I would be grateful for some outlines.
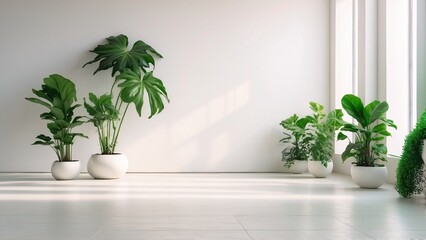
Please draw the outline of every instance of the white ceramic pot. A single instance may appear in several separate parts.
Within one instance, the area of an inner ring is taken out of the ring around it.
[[[51,169],[51,173],[53,177],[57,180],[70,180],[74,179],[78,177],[80,173],[80,162],[77,160],[73,161],[56,161],[52,164]]]
[[[325,166],[321,164],[321,161],[309,160],[308,165],[308,169],[310,173],[314,176],[318,178],[324,178],[330,175],[333,169],[333,162],[331,161],[328,162],[326,168]]]
[[[299,174],[306,172],[308,167],[308,161],[304,160],[295,160],[293,166],[292,164],[290,168],[289,167],[289,171],[290,173]]]
[[[87,166],[88,172],[93,178],[98,179],[114,179],[122,177],[126,172],[128,168],[128,161],[127,157],[123,154],[113,154],[107,155],[97,154],[93,154],[90,158]]]
[[[353,180],[356,184],[362,188],[368,188],[373,189],[377,188],[381,186],[386,182],[387,176],[387,168],[385,167],[365,167],[353,165],[351,167],[351,175]]]

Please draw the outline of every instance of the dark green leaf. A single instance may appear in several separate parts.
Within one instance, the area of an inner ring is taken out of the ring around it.
[[[389,119],[384,119],[386,118],[383,117],[379,118],[379,119],[384,122],[389,126],[395,129],[397,129],[397,127],[394,123],[394,121]]]
[[[366,125],[368,125],[374,122],[380,118],[383,117],[389,108],[389,106],[387,102],[380,102],[376,100],[377,101],[374,101],[368,105],[366,107],[364,112],[367,113],[366,116]]]
[[[134,103],[137,111],[140,117],[144,101],[144,95],[146,91],[148,98],[150,106],[151,113],[149,117],[150,118],[154,115],[160,113],[164,109],[163,98],[169,101],[166,90],[161,80],[154,77],[152,72],[148,72],[144,74],[143,79],[141,76],[141,72],[139,69],[135,70],[126,69],[115,78],[120,82],[118,86],[122,89],[120,96],[122,101],[126,103]]]
[[[341,132],[339,132],[337,138],[339,140],[344,140],[348,138],[347,135],[346,135]]]
[[[41,134],[36,137],[36,138],[46,142],[51,141],[51,137],[47,136],[43,134]]]
[[[52,106],[52,105],[46,102],[36,98],[24,98],[27,100],[31,102],[39,104],[46,107],[50,109]]]
[[[70,104],[74,101],[76,101],[76,92],[74,83],[71,81],[58,74],[53,74],[43,80],[46,86],[57,91],[59,94],[60,100],[65,103]],[[66,109],[62,109],[66,111],[69,109],[67,108]]]
[[[89,64],[100,61],[99,65],[94,74],[95,74],[99,71],[108,69],[112,67],[112,77],[118,72],[122,72],[126,68],[130,69],[135,70],[139,68],[146,69],[150,67],[150,65],[155,66],[155,62],[152,55],[162,58],[162,57],[157,51],[147,44],[142,41],[136,41],[131,50],[128,50],[128,40],[127,36],[121,34],[117,36],[112,36],[107,39],[107,44],[102,45],[98,45],[95,49],[91,51],[98,55],[93,60],[86,63],[83,67]]]
[[[387,127],[386,129],[386,125],[385,123],[381,123],[375,126],[374,127],[372,130],[372,132],[376,133],[384,131],[386,131]]]
[[[366,126],[366,123],[364,113],[364,107],[362,102],[360,98],[356,96],[351,94],[347,94],[341,99],[341,103],[345,111],[356,120],[357,120],[360,125],[364,127]]]
[[[54,118],[57,119],[64,119],[64,114],[62,110],[56,107],[52,107],[54,108],[51,108],[51,112],[52,116],[56,117]]]
[[[302,129],[304,129],[309,122],[309,119],[305,117],[304,118],[300,118],[296,123],[296,125]]]
[[[360,130],[359,129],[356,125],[352,124],[345,124],[341,130],[342,131],[356,132]]]
[[[54,144],[53,143],[53,141],[47,141],[49,142],[41,141],[36,141],[31,145],[41,145],[46,146]]]

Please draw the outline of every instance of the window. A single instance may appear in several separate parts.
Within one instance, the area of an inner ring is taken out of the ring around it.
[[[334,31],[334,35],[332,41],[334,44],[334,53],[332,57],[334,58],[332,66],[332,73],[334,81],[332,81],[334,86],[334,101],[331,103],[334,104],[334,108],[342,108],[340,100],[345,94],[353,92],[354,66],[355,62],[353,58],[354,48],[353,40],[354,41],[353,21],[354,13],[353,15],[354,7],[353,0],[335,0]],[[346,143],[338,140],[335,144],[335,152],[341,154],[345,149]],[[350,117],[346,115],[344,121],[350,121]]]
[[[416,95],[417,59],[416,54],[417,0],[392,0],[380,1],[358,0],[332,0],[332,10],[331,61],[331,84],[334,97],[331,101],[332,108],[341,108],[340,100],[344,94],[351,93],[357,94],[367,103],[375,99],[386,100],[390,106],[387,117],[395,121],[398,127],[398,131],[390,130],[393,136],[387,139],[386,143],[390,154],[400,155],[405,137],[413,127],[417,119]],[[337,141],[335,147],[336,154],[343,153],[346,143]]]
[[[415,102],[415,60],[415,23],[415,12],[415,1],[399,0],[386,0],[386,7],[386,78],[385,87],[381,86],[385,91],[385,98],[390,107],[387,117],[395,121],[398,127],[398,131],[392,131],[392,137],[387,139],[387,145],[389,153],[395,155],[401,155],[405,137],[413,129],[413,124],[416,120]]]

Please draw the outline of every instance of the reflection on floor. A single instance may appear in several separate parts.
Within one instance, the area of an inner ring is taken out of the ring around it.
[[[188,240],[266,240],[299,239],[393,239],[426,238],[426,201],[424,196],[417,196],[411,199],[400,199],[390,184],[377,190],[358,189],[348,177],[335,174],[326,179],[316,179],[307,174],[298,175],[271,173],[251,174],[128,174],[121,180],[93,180],[83,173],[77,181],[54,181],[49,174],[0,174],[0,239],[32,239],[60,239],[139,240],[175,239]]]

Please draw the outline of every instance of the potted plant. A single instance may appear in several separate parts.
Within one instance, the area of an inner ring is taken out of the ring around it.
[[[144,103],[144,95],[149,100],[150,112],[149,118],[161,112],[164,108],[163,99],[169,101],[166,90],[161,80],[153,76],[153,71],[155,64],[154,57],[163,58],[155,49],[140,40],[135,42],[131,50],[128,49],[128,38],[124,35],[107,37],[107,44],[98,45],[92,52],[98,55],[95,58],[84,65],[91,64],[99,61],[99,65],[94,74],[100,71],[105,70],[112,69],[111,77],[115,77],[110,92],[97,97],[93,92],[89,94],[90,103],[85,101],[84,105],[89,115],[89,122],[93,123],[97,129],[101,153],[92,155],[88,163],[88,172],[92,177],[100,179],[108,179],[119,178],[127,171],[128,165],[128,161],[124,154],[115,152],[121,128],[125,117],[129,107],[133,104],[139,116],[141,116]],[[118,94],[114,99],[114,93]]]
[[[386,162],[387,147],[382,142],[387,136],[391,136],[391,133],[387,131],[387,127],[397,128],[393,121],[384,117],[389,107],[387,102],[383,102],[376,100],[365,106],[360,98],[352,94],[348,94],[343,97],[341,101],[343,109],[359,124],[345,123],[340,131],[353,133],[355,138],[354,141],[350,141],[342,155],[342,162],[352,157],[355,159],[351,167],[351,175],[354,182],[362,188],[377,188],[385,183],[387,175],[387,170],[385,166],[378,161]],[[348,139],[347,135],[339,131],[338,140]]]
[[[424,112],[420,118],[412,132],[406,137],[401,158],[398,164],[395,188],[401,196],[406,198],[411,196],[414,194],[420,194],[423,189],[426,196],[426,188],[424,188],[425,181],[425,173],[426,153],[425,149],[426,135],[426,112]]]
[[[327,114],[325,114],[323,105],[314,102],[310,102],[310,108],[313,112],[313,115],[307,117],[309,121],[309,128],[312,132],[313,136],[313,141],[311,147],[311,157],[313,158],[308,161],[308,168],[309,172],[316,177],[324,178],[331,174],[333,167],[332,157],[334,153],[335,130],[339,130],[343,123],[343,115],[342,110],[338,109],[332,111]]]
[[[290,173],[295,173],[297,174],[305,172],[307,169],[307,163],[309,155],[310,146],[312,139],[312,135],[307,129],[307,125],[309,121],[306,117],[300,118],[295,114],[287,119],[283,120],[280,124],[287,132],[282,133],[286,136],[279,141],[286,144],[286,145],[282,152],[282,161],[284,161],[284,166],[289,169]]]
[[[58,160],[54,162],[51,168],[51,172],[54,178],[58,180],[69,180],[78,177],[80,170],[80,162],[72,158],[72,147],[76,136],[88,138],[81,133],[73,133],[72,129],[84,123],[81,119],[81,116],[74,116],[74,110],[81,105],[75,103],[76,99],[76,91],[74,83],[70,80],[58,74],[53,74],[43,80],[44,82],[40,90],[31,90],[38,97],[30,97],[25,99],[29,101],[43,106],[47,108],[49,112],[45,112],[40,115],[41,119],[48,121],[47,126],[52,136],[41,134],[37,136],[33,145],[40,145],[49,146],[53,149],[57,156]]]

